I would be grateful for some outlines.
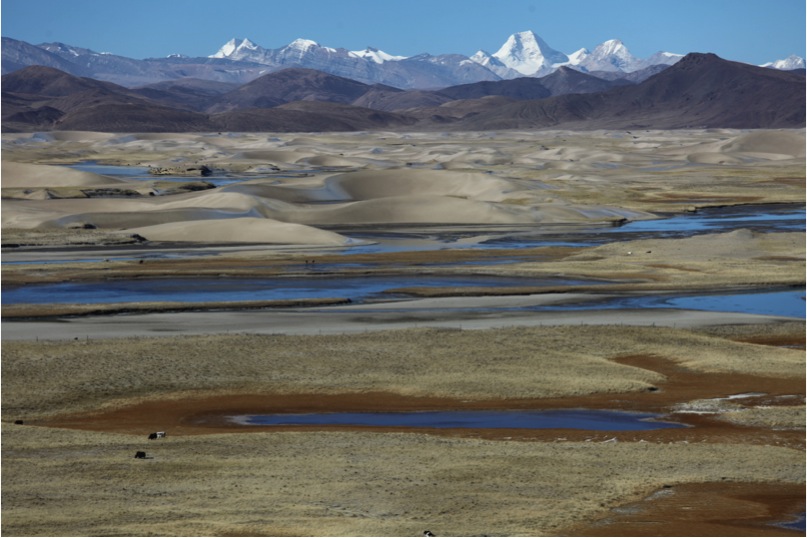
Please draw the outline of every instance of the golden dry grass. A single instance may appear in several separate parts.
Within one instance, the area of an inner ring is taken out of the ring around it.
[[[694,370],[733,372],[779,377],[803,376],[804,356],[800,350],[736,342],[685,330],[661,327],[569,326],[470,331],[425,329],[346,335],[298,336],[225,335],[38,342],[6,341],[3,347],[3,405],[5,417],[20,414],[35,417],[94,408],[109,401],[161,396],[193,391],[200,393],[221,391],[288,393],[388,392],[405,395],[479,399],[538,398],[644,390],[661,380],[656,373],[610,362],[610,358],[626,355],[657,355],[671,358]]]
[[[537,536],[562,534],[563,529],[601,514],[604,506],[635,500],[664,485],[706,481],[756,481],[791,482],[803,479],[803,451],[785,448],[733,444],[581,443],[531,443],[450,438],[413,434],[318,433],[261,433],[174,437],[148,444],[144,437],[3,425],[3,535],[98,535],[385,536],[416,536],[426,529],[445,536],[502,535]],[[137,460],[132,457],[136,450],[145,450],[153,459]]]
[[[238,433],[169,437],[147,442],[144,436],[9,424],[12,418],[40,419],[71,411],[92,411],[142,400],[164,399],[166,407],[179,395],[259,393],[338,393],[384,391],[407,395],[441,395],[461,399],[565,396],[604,391],[640,391],[665,380],[653,371],[612,363],[609,358],[634,353],[662,353],[695,369],[713,369],[789,377],[804,375],[803,351],[751,344],[679,329],[604,326],[521,328],[475,331],[418,330],[378,332],[349,336],[219,336],[116,339],[62,342],[5,342],[3,352],[3,532],[7,535],[248,535],[395,536],[420,534],[425,527],[444,535],[552,535],[602,514],[603,508],[642,498],[663,485],[710,481],[799,483],[804,475],[803,450],[784,446],[722,442],[601,442],[609,436],[586,442],[531,442],[438,437],[411,433],[307,432]],[[752,421],[793,428],[804,408],[779,409],[773,422],[764,410]],[[732,337],[753,337],[762,327],[736,328]],[[793,322],[786,333],[803,332],[803,324]],[[145,450],[152,459],[134,460],[136,450]]]

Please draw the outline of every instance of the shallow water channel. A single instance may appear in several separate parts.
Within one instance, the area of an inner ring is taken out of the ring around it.
[[[150,174],[148,166],[129,166],[100,164],[96,161],[84,161],[70,165],[66,165],[70,168],[81,171],[128,180],[161,181],[187,182],[197,180],[206,182],[216,186],[220,186],[243,181],[251,178],[264,176],[236,176],[219,172],[215,170],[208,176],[197,175],[193,176],[185,175],[162,175]]]
[[[518,287],[596,285],[597,281],[484,276],[443,276],[420,274],[385,276],[329,276],[325,274],[357,268],[357,264],[338,262],[301,267],[302,276],[270,278],[195,278],[190,286],[187,279],[113,280],[98,282],[68,282],[3,288],[2,304],[94,304],[156,301],[190,303],[234,301],[345,298],[357,304],[406,298],[390,291],[399,288]],[[743,228],[768,233],[805,230],[805,208],[803,204],[768,204],[704,209],[694,213],[679,214],[655,220],[630,222],[620,226],[573,226],[483,227],[475,226],[442,228],[424,226],[369,230],[339,230],[349,236],[374,243],[344,248],[342,253],[387,252],[425,248],[503,248],[516,249],[552,245],[584,246],[642,238],[682,237],[704,233],[728,232]],[[801,289],[750,289],[740,293],[631,296],[594,298],[581,302],[528,308],[538,310],[676,308],[805,318],[805,290]],[[123,259],[175,257],[191,257],[227,248],[213,246],[200,249],[148,246],[105,251],[102,259]],[[26,255],[26,249],[5,249],[3,264],[46,264],[52,261],[100,261],[91,257],[92,249],[51,253],[53,260],[34,250]],[[145,167],[109,167],[88,163],[73,167],[103,173],[148,174]],[[518,260],[517,255],[498,258],[494,263],[510,263]],[[483,231],[485,239],[465,242],[471,238],[478,238]],[[450,268],[449,262],[438,264]]]
[[[18,288],[4,288],[2,295],[2,304],[82,304],[161,301],[180,302],[244,301],[251,300],[291,300],[309,298],[348,298],[355,302],[363,302],[377,298],[390,289],[415,286],[436,288],[459,287],[555,286],[594,284],[598,282],[569,279],[530,279],[490,276],[458,276],[418,275],[372,276],[368,275],[323,277],[313,274],[309,277],[247,278],[194,278],[189,286],[187,278],[136,280],[114,280],[95,282],[69,282],[30,285]]]
[[[668,428],[684,428],[685,424],[658,420],[657,414],[599,410],[571,409],[539,411],[535,410],[475,411],[370,412],[340,412],[305,414],[248,415],[232,417],[233,422],[245,425],[281,425],[317,426],[326,425],[425,428],[450,428],[572,429],[607,431],[635,431]]]
[[[16,288],[4,287],[1,304],[97,304],[151,302],[201,303],[208,302],[341,298],[348,299],[354,304],[370,304],[385,301],[387,311],[395,308],[395,301],[409,297],[394,290],[407,287],[430,288],[496,287],[596,285],[602,282],[565,279],[538,279],[490,276],[447,276],[410,274],[391,276],[350,276],[250,279],[230,278],[198,278],[189,286],[187,279],[114,280],[95,282],[66,282],[30,285]],[[607,296],[576,302],[520,308],[536,311],[561,311],[591,309],[628,309],[667,308],[744,313],[805,318],[805,290],[799,289],[749,290],[740,293],[621,296]]]
[[[611,242],[658,238],[683,238],[702,234],[727,233],[741,228],[763,233],[804,231],[807,215],[804,204],[768,204],[707,208],[692,213],[672,214],[651,220],[631,221],[621,225],[598,225],[562,224],[552,225],[484,227],[486,238],[479,242],[471,240],[480,235],[481,228],[477,226],[453,227],[451,231],[441,232],[439,227],[400,227],[393,230],[375,230],[371,232],[351,230],[334,230],[355,239],[368,241],[373,243],[348,248],[345,253],[378,252],[390,252],[423,248],[416,241],[432,240],[450,248],[515,249],[554,246],[587,247]]]

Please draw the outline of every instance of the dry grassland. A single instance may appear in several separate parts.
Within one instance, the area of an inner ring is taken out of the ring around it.
[[[648,355],[667,357],[690,369],[707,372],[731,372],[785,378],[804,375],[804,357],[801,350],[735,342],[695,332],[662,327],[570,326],[501,329],[485,331],[432,330],[426,329],[366,333],[358,335],[291,336],[230,335],[62,341],[6,341],[3,347],[3,413],[39,419],[65,412],[91,411],[116,400],[169,397],[178,393],[330,393],[386,392],[408,396],[481,400],[538,398],[641,391],[662,381],[661,376],[650,371],[613,363],[610,359],[621,356]]]
[[[171,437],[149,446],[143,437],[36,427],[15,427],[3,424],[4,466],[12,459],[15,471],[4,473],[3,535],[35,535],[332,536],[418,536],[425,528],[445,536],[514,535],[562,535],[567,528],[601,515],[606,507],[641,498],[666,485],[709,481],[798,483],[803,475],[803,451],[785,448],[714,443],[685,444],[574,442],[532,443],[453,438],[407,433],[322,432],[318,433],[283,432]],[[154,459],[134,460],[133,453],[144,448]]]
[[[804,351],[740,342],[765,333],[765,327],[733,327],[730,339],[697,331],[617,326],[520,328],[477,331],[420,330],[379,332],[350,336],[266,336],[244,335],[47,342],[5,342],[3,352],[3,531],[8,535],[74,534],[85,535],[419,535],[425,527],[443,535],[556,535],[604,515],[609,507],[640,499],[665,486],[716,481],[802,483],[804,472],[803,448],[796,443],[803,406],[725,407],[725,420],[778,429],[781,434],[749,435],[743,443],[733,435],[658,437],[642,432],[643,440],[613,432],[579,437],[560,430],[539,442],[478,439],[473,433],[447,437],[415,433],[280,431],[239,433],[237,428],[211,428],[208,435],[180,435],[204,430],[204,426],[164,422],[181,399],[252,394],[282,408],[285,393],[291,403],[295,394],[367,395],[364,406],[383,405],[371,399],[384,392],[406,398],[442,399],[460,408],[479,400],[517,403],[521,399],[574,402],[591,395],[649,394],[648,387],[662,387],[656,394],[664,398],[668,378],[652,370],[611,361],[625,355],[665,356],[693,371],[756,375],[767,391],[778,378],[785,393],[804,372]],[[133,423],[98,425],[125,433],[59,429],[59,424],[92,429],[94,414],[116,413],[140,402],[162,402]],[[797,322],[782,325],[779,337],[797,338],[804,325]],[[165,440],[145,441],[145,434],[158,428],[170,431]],[[152,459],[134,460],[135,450],[146,450]],[[25,426],[9,424],[16,417],[25,417]],[[727,396],[716,387],[711,396]]]

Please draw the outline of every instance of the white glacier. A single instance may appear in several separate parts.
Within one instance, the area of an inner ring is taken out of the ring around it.
[[[791,55],[786,58],[763,64],[760,66],[763,67],[784,70],[805,69],[805,59],[795,55]]]
[[[527,76],[534,76],[542,74],[550,70],[552,65],[568,62],[568,58],[565,54],[553,49],[544,41],[532,31],[523,31],[510,36],[503,46],[495,53],[491,55],[505,66]]]
[[[394,56],[373,47],[368,47],[361,51],[350,51],[349,54],[354,57],[368,60],[378,64],[382,64],[388,61],[399,61],[408,58],[404,56]]]
[[[211,58],[225,58],[236,59],[235,56],[242,56],[250,51],[257,51],[260,47],[252,42],[248,39],[241,39],[233,38],[222,46],[215,54],[208,56]]]

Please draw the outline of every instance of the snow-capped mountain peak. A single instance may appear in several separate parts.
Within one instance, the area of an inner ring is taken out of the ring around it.
[[[763,64],[760,66],[782,70],[805,69],[805,59],[795,55],[791,55],[786,58]]]
[[[622,41],[617,39],[612,39],[604,42],[593,49],[579,64],[590,71],[600,70],[603,71],[624,71],[628,72],[636,70],[638,60],[629,51]]]
[[[524,75],[535,76],[552,69],[553,65],[567,63],[569,58],[563,53],[551,48],[547,43],[532,31],[523,31],[510,36],[501,48],[491,56],[506,66]]]
[[[320,45],[316,42],[308,39],[298,38],[291,42],[287,47],[293,49],[302,50],[306,50],[313,47],[317,47]]]
[[[44,44],[40,46],[49,52],[65,54],[76,57],[80,57],[80,53],[74,48],[70,46],[59,42],[54,43]]]
[[[221,58],[238,59],[238,57],[246,55],[253,51],[256,51],[261,48],[246,38],[242,39],[233,38],[222,46],[217,52],[209,57],[212,58]]]
[[[582,48],[568,55],[569,60],[567,64],[573,66],[578,65],[591,53],[587,48]]]
[[[394,56],[387,53],[376,48],[368,47],[361,51],[350,51],[350,55],[357,58],[360,58],[371,61],[378,64],[382,64],[388,61],[399,61],[407,58],[404,56]]]
[[[582,49],[570,55],[569,65],[581,70],[589,72],[596,71],[605,71],[629,73],[656,65],[672,65],[681,59],[684,55],[667,52],[658,52],[647,58],[641,59],[634,57],[621,40],[613,39],[601,43],[590,52]]]
[[[595,49],[595,52],[605,55],[625,56],[630,54],[622,41],[618,39],[612,39],[604,42]]]

